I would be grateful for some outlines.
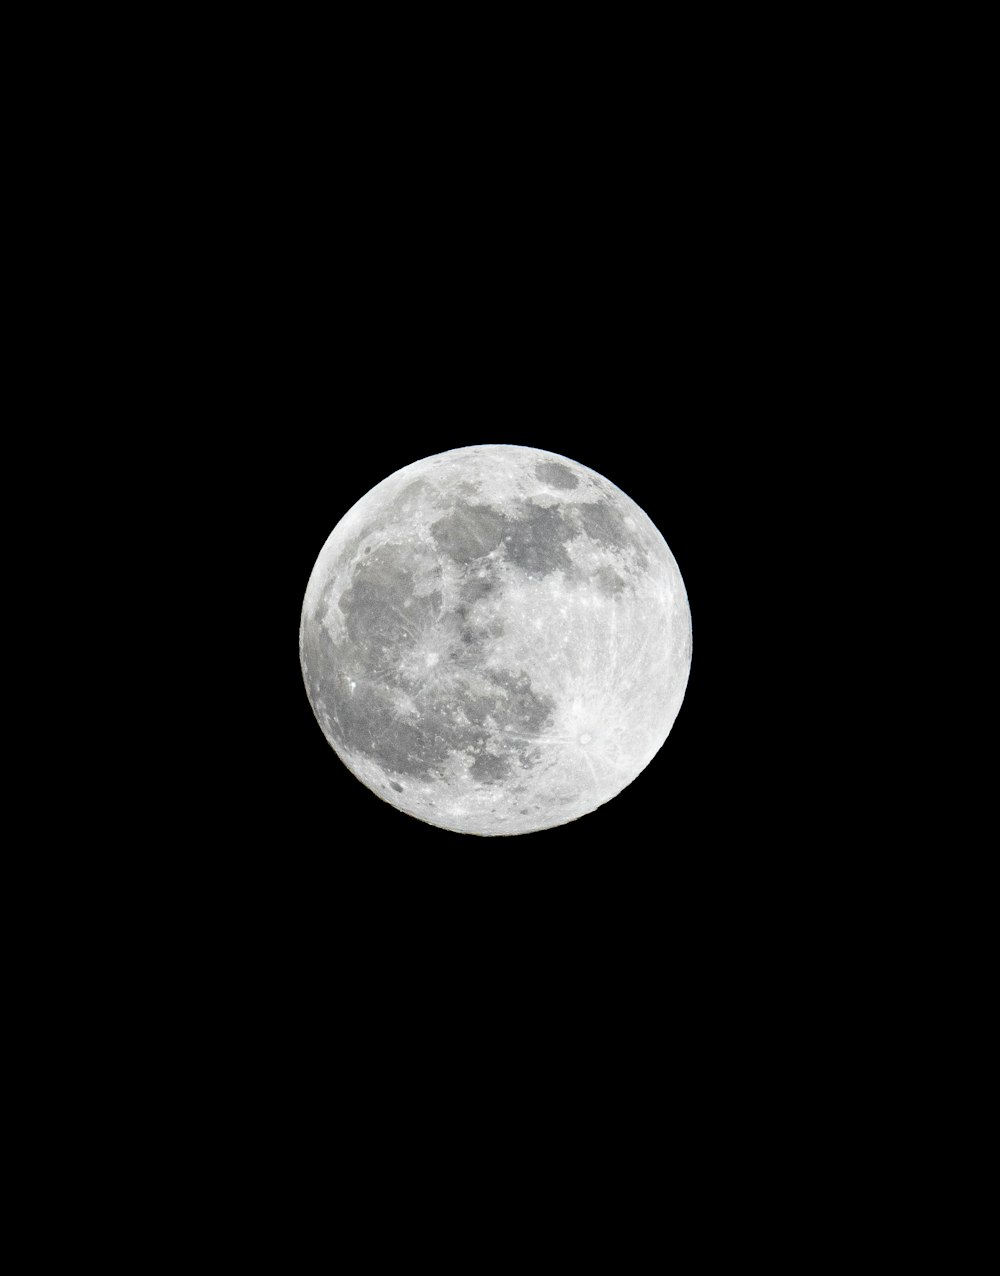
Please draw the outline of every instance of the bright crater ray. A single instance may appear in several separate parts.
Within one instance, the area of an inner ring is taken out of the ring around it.
[[[673,726],[684,694],[691,662],[691,618],[678,565],[655,525],[631,499],[599,474],[567,458],[527,447],[491,445],[458,449],[421,460],[394,473],[364,496],[338,523],[320,553],[307,586],[300,629],[300,652],[307,693],[328,741],[355,776],[390,804],[432,825],[478,835],[511,835],[549,828],[574,820],[613,798],[649,764]]]

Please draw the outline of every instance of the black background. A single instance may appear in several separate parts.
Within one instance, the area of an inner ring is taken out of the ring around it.
[[[524,903],[536,892],[598,891],[638,911],[659,907],[681,879],[701,883],[729,867],[739,880],[748,842],[762,843],[786,807],[779,781],[789,742],[778,739],[774,717],[781,688],[771,688],[777,598],[775,523],[757,473],[761,444],[752,430],[721,426],[703,405],[700,370],[668,370],[665,359],[644,373],[625,367],[622,352],[598,347],[574,352],[576,386],[568,368],[537,379],[512,368],[483,368],[437,365],[420,373],[393,349],[389,366],[349,371],[350,395],[325,389],[308,427],[290,423],[280,447],[270,441],[248,465],[256,514],[235,552],[243,562],[244,633],[232,722],[223,726],[234,821],[256,845],[268,841],[279,864],[289,855],[306,874],[383,890],[387,878],[452,901],[464,879],[486,905],[509,890]],[[445,831],[406,816],[379,799],[349,773],[321,734],[303,687],[297,648],[301,601],[314,561],[331,530],[351,505],[388,474],[427,455],[479,442],[502,442],[542,448],[573,458],[611,479],[646,511],[666,538],[684,576],[693,618],[693,664],[685,699],[669,738],[648,768],[613,801],[569,825],[517,837],[481,838]],[[366,395],[377,372],[389,383]]]
[[[829,332],[839,317],[823,300],[845,259],[824,218],[830,206],[813,145],[826,117],[800,125],[778,97],[761,94],[757,116],[670,82],[660,114],[650,111],[661,81],[637,80],[610,124],[594,100],[563,130],[552,110],[510,118],[500,97],[467,120],[455,101],[422,94],[420,114],[369,98],[342,98],[331,116],[326,81],[301,79],[275,113],[259,96],[236,134],[205,131],[183,163],[196,182],[154,193],[170,232],[157,243],[157,265],[178,321],[167,351],[182,376],[161,384],[168,420],[190,425],[179,505],[211,526],[191,655],[207,672],[202,739],[217,761],[199,789],[224,840],[253,845],[253,863],[291,864],[325,896],[324,873],[365,884],[397,875],[443,898],[453,890],[442,866],[455,864],[514,890],[563,889],[566,856],[602,890],[630,892],[642,908],[725,864],[739,896],[747,844],[790,841],[787,775],[802,759],[784,715],[799,694],[802,646],[791,627],[809,553],[802,515],[816,494],[826,439],[837,449],[845,438]],[[614,801],[569,826],[514,838],[473,838],[426,826],[380,801],[344,769],[314,721],[298,668],[297,637],[302,596],[317,553],[342,515],[376,483],[402,466],[446,449],[487,442],[517,443],[564,454],[602,473],[637,501],[661,530],[683,573],[693,615],[693,664],[687,694],[669,739],[652,764]]]
[[[542,101],[525,96],[516,62],[476,96],[477,58],[460,57],[465,85],[431,75],[395,94],[382,37],[366,53],[320,41],[242,58],[228,26],[195,93],[191,57],[179,62],[146,114],[109,92],[108,119],[134,118],[136,138],[107,156],[118,194],[110,201],[89,125],[55,240],[78,234],[63,321],[92,332],[98,302],[114,310],[114,331],[72,386],[79,416],[107,420],[106,400],[121,396],[120,485],[138,506],[164,475],[163,545],[172,574],[150,572],[145,542],[136,619],[172,640],[133,681],[134,714],[118,745],[153,792],[112,772],[98,799],[127,827],[122,850],[90,849],[91,826],[71,842],[77,874],[98,907],[85,909],[80,978],[86,1023],[60,1056],[78,1059],[96,1037],[98,1068],[142,1076],[146,1057],[163,1077],[141,1099],[167,1126],[193,1126],[184,1160],[200,1168],[206,1132],[271,1178],[303,1165],[325,1212],[331,1166],[381,1208],[385,1175],[423,1183],[449,1116],[458,1132],[447,1155],[460,1174],[509,1139],[516,1186],[555,1148],[600,1182],[630,1167],[645,1183],[630,1195],[651,1213],[699,1191],[714,1212],[719,1175],[753,1184],[774,1137],[774,1106],[787,1110],[793,1174],[813,1139],[799,1109],[842,1120],[851,1098],[813,1075],[842,1048],[830,1019],[858,1012],[841,974],[871,911],[865,828],[838,829],[833,804],[854,794],[851,754],[825,742],[841,714],[815,635],[857,645],[864,637],[849,595],[851,563],[817,573],[811,510],[828,488],[831,457],[865,463],[849,432],[870,401],[849,384],[880,358],[879,295],[869,287],[857,240],[896,235],[868,192],[899,144],[895,123],[872,151],[859,198],[837,172],[866,162],[843,128],[844,74],[804,110],[813,62],[796,54],[783,81],[750,55],[739,80],[721,63],[718,32],[700,48],[650,39],[643,67],[630,37],[613,83],[604,51],[576,63],[578,87],[541,68]],[[568,826],[513,838],[472,838],[422,824],[380,801],[346,771],[316,725],[298,667],[298,622],[305,585],[324,540],[349,507],[392,471],[441,450],[489,441],[534,446],[579,460],[623,488],[659,526],[683,573],[693,616],[693,665],[685,699],[667,742],[647,769],[613,801]],[[120,985],[108,1008],[127,1045],[109,1065],[93,1002]],[[854,481],[835,484],[835,527],[848,524],[858,500]],[[83,209],[89,208],[122,273],[111,286]],[[826,613],[811,615],[800,599],[819,574]],[[111,562],[137,525],[123,517],[109,540]],[[744,63],[743,33],[727,27],[732,64]],[[814,772],[833,778],[832,795],[813,796]],[[860,1076],[870,1063],[867,1048],[842,1068]]]
[[[714,345],[689,362],[672,353],[669,331],[653,343],[649,310],[637,310],[617,333],[604,322],[545,332],[545,354],[530,366],[499,354],[513,331],[538,330],[526,308],[500,311],[485,350],[439,320],[348,357],[333,341],[326,359],[303,375],[298,341],[275,342],[255,365],[255,393],[245,399],[248,420],[270,424],[233,438],[225,470],[229,491],[218,563],[227,580],[225,629],[218,631],[218,590],[205,597],[209,710],[196,725],[209,763],[200,773],[189,841],[164,856],[165,871],[182,885],[187,934],[198,936],[199,970],[213,972],[201,998],[208,1020],[266,1016],[269,1058],[289,1039],[313,1086],[335,1040],[357,1085],[396,1095],[391,1109],[412,1104],[413,1058],[449,1040],[453,1062],[439,1083],[461,1089],[485,1061],[518,1074],[530,1044],[574,1041],[583,1058],[608,1060],[627,1039],[631,1069],[650,1080],[668,1022],[685,1024],[687,1066],[709,1086],[728,1063],[697,1043],[724,1017],[730,1035],[762,1031],[762,991],[773,979],[797,988],[795,956],[827,908],[830,863],[808,852],[816,813],[804,814],[799,778],[809,750],[787,719],[788,702],[803,693],[784,618],[795,593],[784,469],[773,469],[774,438],[749,406],[749,371],[738,351]],[[612,801],[569,825],[515,837],[475,838],[426,825],[384,803],[349,773],[322,735],[304,689],[298,654],[299,613],[310,572],[326,537],[351,505],[394,470],[435,452],[486,441],[549,449],[596,469],[636,500],[661,530],[683,573],[693,618],[693,663],[685,699],[667,741],[648,767]]]
[[[226,290],[225,326],[208,310],[196,328],[212,370],[221,421],[192,484],[213,523],[230,627],[218,636],[222,685],[212,686],[210,718],[220,766],[205,785],[223,839],[254,848],[249,861],[307,909],[334,896],[353,918],[390,907],[406,912],[413,900],[483,924],[492,911],[579,897],[617,906],[619,922],[684,898],[718,909],[720,887],[738,910],[748,878],[747,846],[788,845],[789,795],[782,778],[792,766],[796,744],[782,721],[794,680],[777,616],[790,605],[801,566],[795,514],[809,494],[802,470],[804,387],[809,374],[813,332],[797,329],[770,266],[767,281],[750,277],[767,254],[746,255],[704,218],[701,202],[655,226],[656,209],[636,193],[629,224],[610,222],[596,256],[588,229],[548,212],[513,229],[496,215],[444,222],[420,214],[371,216],[366,202],[340,216],[335,246],[306,201],[300,205],[303,223],[258,270],[239,252],[217,267],[216,286]],[[344,513],[386,475],[427,455],[483,442],[513,443],[558,452],[597,470],[638,502],[662,532],[683,573],[693,616],[693,662],[688,691],[669,739],[649,767],[612,802],[567,826],[512,838],[474,838],[425,825],[382,802],[345,769],[316,724],[302,682],[297,649],[301,600],[319,549]],[[808,391],[816,431],[830,407],[813,384]],[[204,609],[213,618],[218,609],[214,580]],[[767,868],[751,874],[758,891]]]
[[[530,148],[502,149],[503,127],[427,149],[403,115],[339,124],[334,147],[307,133],[244,130],[245,152],[207,146],[199,198],[180,207],[157,257],[174,329],[155,357],[169,372],[156,387],[183,476],[176,489],[176,519],[190,522],[201,592],[181,593],[186,663],[199,688],[181,717],[182,763],[171,773],[182,831],[154,867],[161,899],[180,899],[191,945],[219,947],[205,1013],[236,997],[249,1016],[263,1005],[273,1032],[325,1037],[332,1016],[364,1031],[425,1040],[442,1017],[475,1048],[492,1048],[490,1015],[517,1014],[522,1038],[600,1017],[612,1042],[619,1027],[651,1043],[666,1012],[697,1023],[728,999],[732,1016],[759,1013],[741,972],[748,952],[757,971],[784,969],[819,913],[827,866],[803,853],[818,816],[804,811],[801,776],[812,760],[791,708],[809,699],[797,603],[809,550],[801,514],[815,493],[816,445],[838,421],[825,336],[804,298],[825,288],[811,246],[809,175],[756,153],[735,114],[706,146],[705,122],[658,139],[627,131],[577,131],[572,147],[533,134]],[[668,740],[647,769],[613,801],[571,824],[519,837],[479,838],[427,826],[381,801],[346,770],[316,725],[299,670],[298,631],[303,592],[323,542],[346,511],[389,473],[442,450],[493,441],[559,452],[598,471],[639,503],[665,536],[684,577],[693,616],[693,661],[687,693]],[[354,1067],[390,1066],[355,1051]]]

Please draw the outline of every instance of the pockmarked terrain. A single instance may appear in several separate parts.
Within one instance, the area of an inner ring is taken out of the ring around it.
[[[661,534],[636,503],[601,475],[564,457],[530,448],[493,444],[446,452],[409,465],[373,488],[339,522],[319,554],[306,591],[300,627],[300,653],[307,694],[327,739],[354,775],[398,809],[441,828],[481,835],[522,834],[570,822],[612,799],[647,766],[667,738],[683,699],[691,662],[691,618],[681,573]]]

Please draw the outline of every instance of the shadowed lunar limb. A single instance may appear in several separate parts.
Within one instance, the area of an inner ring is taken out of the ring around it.
[[[681,704],[690,664],[690,617],[681,575],[662,537],[638,506],[606,480],[568,459],[524,447],[488,446],[441,454],[389,476],[345,515],[322,549],[307,588],[299,636],[304,681],[318,721],[339,756],[358,778],[399,809],[440,827],[484,835],[525,833],[571,821],[613,797],[642,771],[665,740]]]

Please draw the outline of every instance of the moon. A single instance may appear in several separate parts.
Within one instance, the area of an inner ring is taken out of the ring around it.
[[[421,821],[452,831],[483,836],[524,834],[567,824],[613,799],[650,764],[674,725],[688,682],[692,648],[690,610],[680,570],[660,532],[635,502],[602,475],[567,457],[523,446],[487,445],[456,449],[417,461],[392,474],[362,497],[337,524],[319,554],[306,587],[300,626],[300,657],[307,694],[327,740],[350,771],[383,800]]]

